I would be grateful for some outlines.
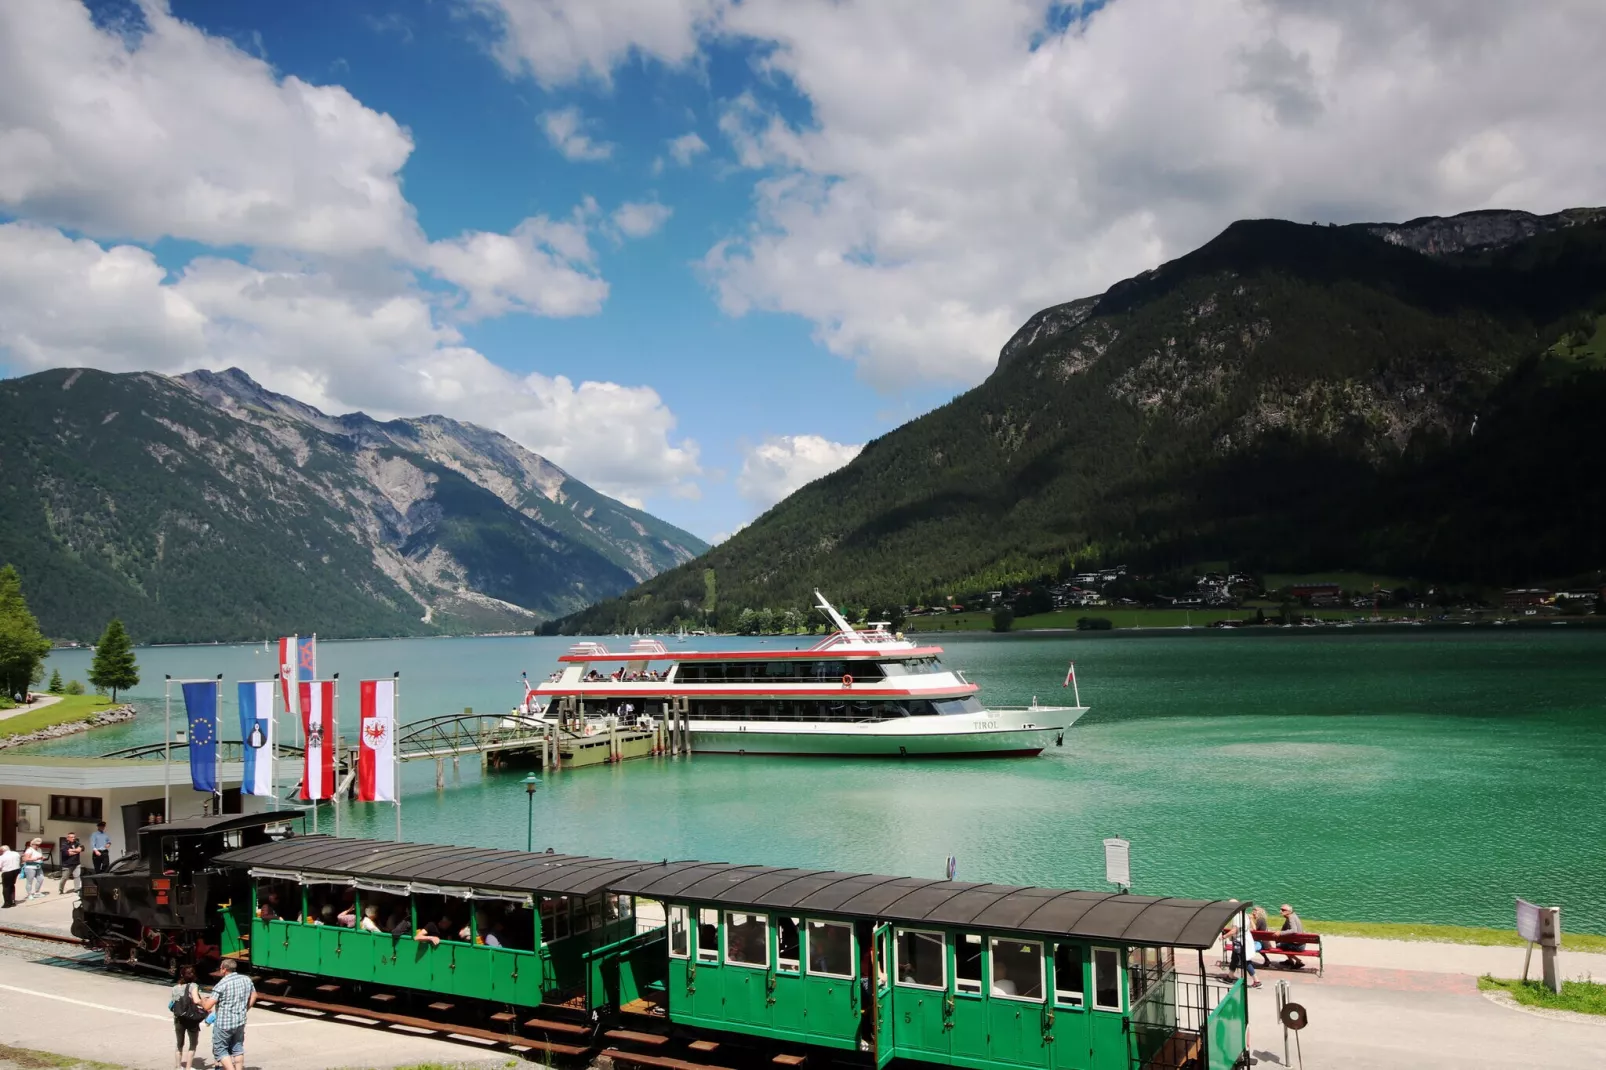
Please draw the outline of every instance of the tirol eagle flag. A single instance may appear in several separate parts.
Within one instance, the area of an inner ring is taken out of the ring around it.
[[[332,798],[335,792],[335,754],[337,742],[336,684],[332,680],[299,683],[302,723],[305,735],[305,759],[301,798],[308,801]]]
[[[279,642],[279,659],[281,686],[286,711],[294,710],[294,694],[291,687],[292,682],[309,682],[316,679],[316,636],[302,637],[290,636],[281,638]]]
[[[274,718],[272,681],[243,681],[238,684],[238,704],[243,758],[242,793],[260,796],[274,795],[273,772]]]
[[[362,801],[396,802],[395,724],[396,680],[369,680],[360,682],[360,740],[358,782],[358,798]]]
[[[183,682],[182,690],[189,730],[188,749],[193,790],[214,793],[218,790],[217,761],[218,715],[220,699],[220,686],[216,680]]]

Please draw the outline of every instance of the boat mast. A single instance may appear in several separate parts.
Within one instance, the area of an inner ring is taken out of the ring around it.
[[[841,634],[851,637],[856,634],[853,628],[825,597],[817,589],[813,591],[817,601],[817,606],[833,623]]]

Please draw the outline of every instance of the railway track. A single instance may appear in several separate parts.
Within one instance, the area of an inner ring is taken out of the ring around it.
[[[76,937],[68,936],[35,930],[23,929],[6,926],[0,926],[0,936],[4,936],[84,947],[83,941]]]

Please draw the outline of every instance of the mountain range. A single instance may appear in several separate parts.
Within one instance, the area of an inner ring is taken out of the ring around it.
[[[0,560],[17,565],[27,596],[47,635],[92,640],[112,615],[120,615],[137,641],[232,640],[310,631],[329,637],[526,629],[615,594],[704,552],[706,544],[688,533],[608,497],[497,432],[438,416],[380,421],[361,413],[333,416],[260,386],[238,369],[176,376],[60,369],[0,382]]]
[[[797,491],[705,556],[552,626],[567,632],[606,632],[708,618],[728,626],[742,608],[806,608],[812,586],[856,606],[919,603],[1102,563],[1175,570],[1218,561],[1257,571],[1349,569],[1451,581],[1506,583],[1596,569],[1606,562],[1606,496],[1597,431],[1606,408],[1606,208],[1581,208],[1546,216],[1496,210],[1378,225],[1318,226],[1275,220],[1237,221],[1205,246],[1105,291],[1039,311],[1003,347],[991,377],[953,401],[867,444],[853,462]]]

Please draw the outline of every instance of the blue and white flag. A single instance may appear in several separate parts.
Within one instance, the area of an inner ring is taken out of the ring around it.
[[[274,794],[272,753],[274,724],[272,681],[243,682],[238,683],[238,701],[243,759],[242,793],[261,796]]]
[[[194,790],[215,793],[217,789],[217,719],[220,690],[217,681],[183,682],[182,688],[189,728],[189,751],[191,778]]]

